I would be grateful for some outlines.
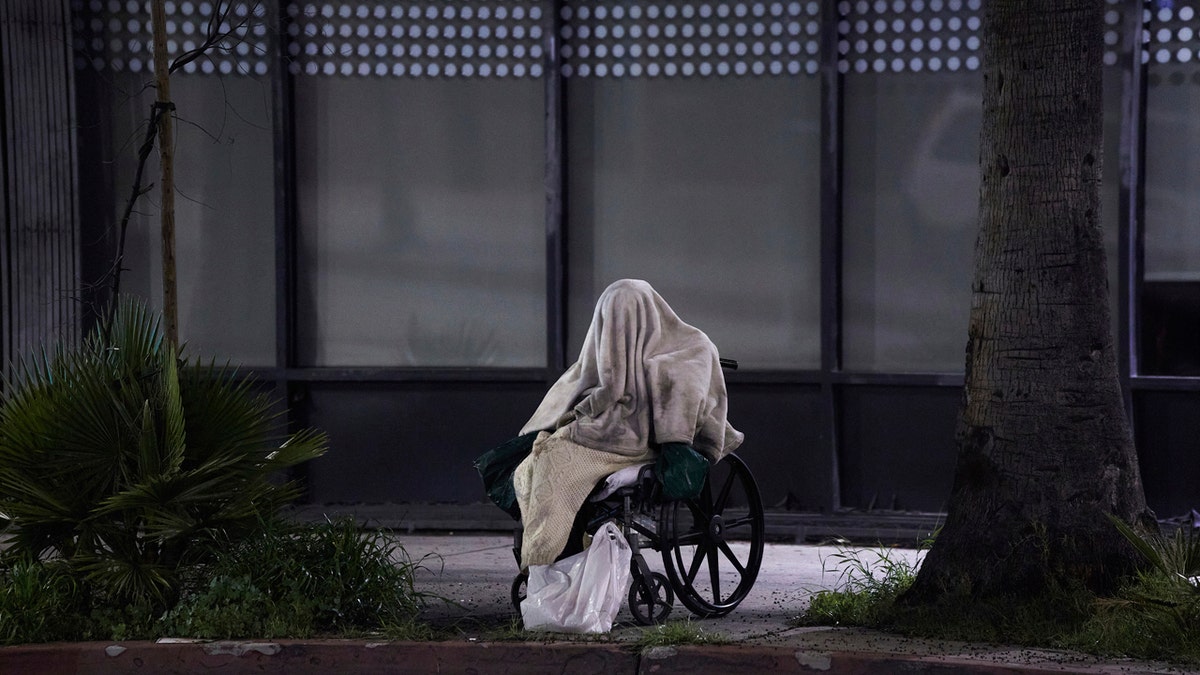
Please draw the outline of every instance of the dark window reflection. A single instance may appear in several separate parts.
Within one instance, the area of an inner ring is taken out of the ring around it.
[[[1141,338],[1139,373],[1152,375],[1200,375],[1200,154],[1197,150],[1200,140],[1200,68],[1193,64],[1156,63],[1150,66],[1147,94],[1146,128],[1144,264],[1140,334]]]
[[[1178,281],[1174,282],[1148,282],[1144,284],[1142,296],[1142,358],[1140,364],[1140,374],[1155,375],[1200,375],[1200,281]]]

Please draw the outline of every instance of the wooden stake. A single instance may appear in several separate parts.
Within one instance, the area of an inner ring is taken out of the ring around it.
[[[166,44],[166,15],[163,0],[151,0],[151,9],[153,29],[153,54],[157,95],[155,105],[160,108],[158,141],[161,167],[161,240],[163,299],[163,313],[166,335],[171,344],[179,344],[176,278],[173,164],[173,104],[170,97],[169,66]]]

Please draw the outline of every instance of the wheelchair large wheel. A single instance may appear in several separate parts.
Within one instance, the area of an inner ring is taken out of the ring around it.
[[[694,499],[665,502],[660,513],[659,543],[668,577],[677,597],[691,612],[702,618],[723,616],[733,610],[750,591],[757,577],[764,549],[765,531],[762,502],[757,486],[747,466],[736,455],[729,455],[710,469],[700,495]]]

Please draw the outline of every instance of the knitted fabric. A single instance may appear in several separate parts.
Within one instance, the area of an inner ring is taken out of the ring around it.
[[[645,463],[654,456],[649,447],[642,455],[628,456],[587,448],[570,440],[564,428],[555,433],[541,432],[534,444],[532,452],[516,469],[513,475],[513,483],[524,526],[521,550],[523,569],[531,565],[544,565],[552,563],[564,549],[576,514],[593,488],[610,474],[628,466]]]

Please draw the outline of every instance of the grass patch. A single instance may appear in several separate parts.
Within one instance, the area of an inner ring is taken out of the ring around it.
[[[104,588],[89,583],[61,559],[37,560],[24,556],[4,560],[0,567],[0,645],[77,640],[110,640],[147,639],[155,637],[156,616],[155,605],[148,601],[122,601],[104,592]]]
[[[499,642],[507,642],[522,641],[526,639],[528,634],[524,629],[521,616],[514,616],[506,623],[488,627],[484,632],[482,637],[484,641]]]
[[[792,622],[797,625],[879,626],[889,621],[894,600],[910,587],[915,578],[919,562],[910,562],[894,550],[882,547],[868,550],[839,547],[838,551],[823,560],[824,573],[837,572],[839,576],[834,589],[816,592],[811,598],[809,606]]]
[[[723,635],[706,631],[689,620],[669,621],[663,624],[647,628],[634,644],[642,651],[656,647],[690,645],[713,645],[728,644],[730,640]]]
[[[0,586],[0,642],[8,644],[69,639],[81,631],[86,607],[78,585],[64,563],[45,564],[26,557],[9,562],[2,570],[3,582]]]
[[[196,570],[204,584],[194,588],[163,618],[162,628],[170,634],[189,637],[227,639],[236,637],[301,638],[323,633],[350,635],[393,631],[398,634],[416,634],[414,619],[425,599],[413,586],[414,573],[420,563],[409,560],[406,553],[385,532],[361,532],[351,518],[300,527],[278,521],[267,524],[261,536],[248,539],[220,555],[212,565]]]
[[[1040,647],[1064,647],[1092,613],[1095,596],[1080,585],[1049,589],[1035,598],[997,598],[953,600],[931,605],[904,605],[896,601],[915,581],[920,561],[912,562],[893,549],[852,549],[843,547],[825,560],[826,572],[837,572],[839,576],[833,589],[814,593],[806,610],[791,622],[795,625],[857,626],[874,628],[916,637],[959,640],[969,642],[1009,643]]]
[[[389,640],[397,641],[422,642],[439,640],[447,637],[428,623],[414,618],[406,621],[389,623],[383,627],[381,632],[382,636]]]
[[[1047,589],[1035,597],[959,598],[930,605],[907,606],[893,603],[882,613],[884,620],[880,627],[911,636],[978,642],[1015,644],[1032,647],[1055,648],[1067,647],[1070,636],[1079,629],[1091,614],[1095,595],[1081,585],[1070,584]]]

